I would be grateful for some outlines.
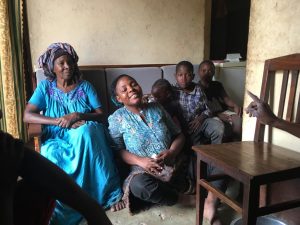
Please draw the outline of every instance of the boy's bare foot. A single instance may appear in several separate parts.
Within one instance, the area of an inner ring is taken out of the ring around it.
[[[220,220],[217,215],[217,203],[218,199],[210,192],[209,192],[207,197],[205,201],[204,208],[204,217],[207,221],[208,219],[209,224],[214,225],[222,225],[221,221]]]
[[[111,206],[111,211],[114,212],[119,211],[125,208],[126,208],[126,201],[125,200],[121,200],[115,204]]]

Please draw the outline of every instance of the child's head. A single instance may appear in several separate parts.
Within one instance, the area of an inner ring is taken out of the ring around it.
[[[213,77],[215,73],[215,67],[212,61],[208,60],[205,60],[200,63],[198,73],[199,76],[201,81],[210,82],[211,82]]]
[[[158,79],[152,86],[152,88],[151,93],[155,100],[161,104],[163,105],[164,104],[169,101],[172,95],[172,87],[168,80],[164,79]]]
[[[194,78],[194,69],[192,64],[188,61],[180,61],[176,66],[176,73],[175,75],[176,81],[180,88],[184,89],[190,86]]]

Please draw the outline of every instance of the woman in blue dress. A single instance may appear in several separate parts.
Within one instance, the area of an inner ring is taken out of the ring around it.
[[[163,181],[158,178],[163,172],[164,165],[173,166],[178,159],[178,156],[182,151],[185,139],[181,131],[174,123],[172,119],[164,109],[157,103],[145,103],[142,99],[143,95],[142,90],[138,83],[131,77],[125,74],[120,76],[112,83],[111,90],[112,100],[116,103],[122,106],[109,117],[109,131],[116,149],[123,161],[131,166],[131,172],[125,181],[123,186],[124,192],[124,200],[128,205],[129,210],[132,212],[137,209],[132,203],[139,199],[139,203],[144,202],[165,205],[172,205],[176,203],[178,199],[178,194],[188,189],[184,182],[175,182],[174,177],[169,181]]]
[[[94,198],[105,208],[111,207],[115,209],[121,209],[123,204],[119,202],[122,196],[122,192],[118,173],[114,163],[114,158],[110,146],[108,133],[101,121],[103,117],[103,112],[101,108],[101,104],[93,87],[89,82],[81,79],[80,72],[77,65],[78,57],[72,46],[66,43],[55,43],[50,45],[44,54],[39,57],[39,66],[43,68],[45,75],[47,79],[39,83],[25,110],[24,117],[24,122],[43,124],[42,137],[41,154],[57,165],[75,180],[77,184]],[[58,201],[50,224],[76,225],[81,221],[82,216],[70,208]]]

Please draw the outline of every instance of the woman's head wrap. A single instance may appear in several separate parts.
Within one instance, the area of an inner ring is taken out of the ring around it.
[[[39,67],[43,69],[45,75],[48,79],[53,80],[56,76],[53,71],[55,58],[56,59],[63,55],[68,55],[73,59],[74,67],[74,72],[73,76],[79,78],[80,74],[79,69],[77,64],[78,60],[79,59],[77,54],[73,47],[70,44],[66,43],[52,43],[43,54],[39,57],[38,62]]]

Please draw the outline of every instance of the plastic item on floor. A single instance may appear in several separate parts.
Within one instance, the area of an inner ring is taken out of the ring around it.
[[[268,216],[263,216],[258,218],[257,217],[257,221],[256,225],[289,225],[285,223],[274,217]],[[238,218],[233,221],[232,221],[230,225],[242,225],[242,218]]]

